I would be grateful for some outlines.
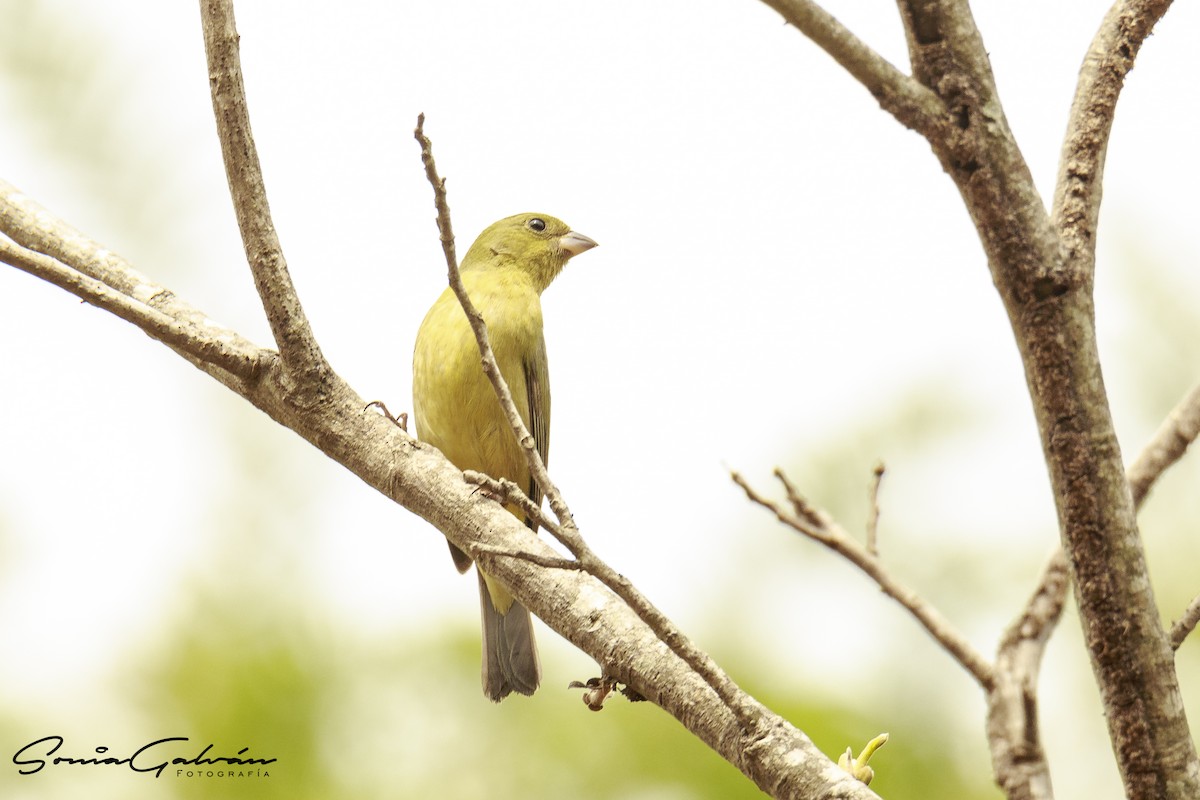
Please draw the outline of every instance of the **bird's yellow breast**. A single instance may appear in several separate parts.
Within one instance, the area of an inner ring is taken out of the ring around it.
[[[480,471],[497,478],[508,478],[524,488],[528,482],[528,467],[482,366],[476,338],[454,293],[448,288],[429,311],[419,330],[413,360],[414,419],[419,439],[434,445],[460,469]],[[489,338],[498,363],[523,420],[530,425],[525,365],[530,358],[545,358],[542,340],[542,316],[540,299],[528,276],[515,269],[466,270],[461,274],[469,295],[488,325]]]

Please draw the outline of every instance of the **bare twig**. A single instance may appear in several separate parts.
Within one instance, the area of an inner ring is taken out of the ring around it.
[[[987,733],[995,777],[1010,800],[1054,800],[1048,764],[1041,744],[1037,692],[1037,681],[1045,646],[1061,618],[1069,585],[1069,570],[1064,551],[1059,547],[1049,560],[1037,587],[1022,611],[1001,637],[995,664],[996,684],[987,695]]]
[[[478,553],[485,553],[495,557],[518,559],[548,569],[573,570],[583,570],[582,564],[576,560],[559,556],[552,556],[520,550],[513,550],[505,548],[497,548],[486,545],[477,545],[473,552]]]
[[[251,129],[240,62],[239,39],[235,26],[232,0],[200,0],[201,12],[213,107],[229,185],[245,251],[255,284],[285,368],[293,378],[302,377],[305,386],[314,386],[327,379],[330,369],[317,343],[293,285],[276,231],[272,221],[260,165]]]
[[[866,551],[873,556],[878,556],[878,526],[880,514],[879,495],[882,479],[885,473],[885,465],[880,461],[873,470],[873,475],[869,493],[869,507],[866,528]]]
[[[1001,638],[1000,647],[1001,652],[1026,648],[1022,656],[1026,659],[1027,673],[1032,676],[1036,674],[1042,651],[1063,611],[1069,579],[1069,571],[1063,551],[1059,547],[1049,558],[1036,588],[1020,614],[1009,627]]]
[[[787,497],[794,513],[801,519],[811,523],[815,528],[820,529],[833,524],[833,519],[820,509],[810,505],[790,479],[781,468],[776,467],[773,473],[783,486]]]
[[[439,237],[447,264],[448,278],[451,285],[462,285],[458,272],[455,240],[445,186],[445,180],[439,176],[433,156],[431,140],[424,133],[425,113],[419,113],[414,135],[421,148],[421,158],[426,171],[426,176],[434,190],[434,200],[437,213],[436,221],[439,232]],[[467,303],[463,305],[465,311],[468,307],[475,314],[467,313],[470,320],[481,319],[481,316],[467,297]]]
[[[1163,472],[1181,458],[1200,433],[1200,384],[1198,384],[1171,410],[1158,429],[1152,439],[1128,468],[1127,475],[1135,505],[1139,507],[1147,496],[1152,485]]]
[[[1169,413],[1152,438],[1130,466],[1127,473],[1135,505],[1140,508],[1157,479],[1171,466],[1179,460],[1200,434],[1200,384],[1191,389]],[[1185,639],[1200,622],[1200,596],[1197,596],[1189,605],[1180,619],[1173,624],[1169,632],[1171,648],[1177,650]]]
[[[871,578],[883,592],[900,603],[951,656],[970,673],[983,688],[990,689],[995,679],[993,667],[937,609],[892,576],[877,556],[856,541],[824,511],[813,506],[802,498],[780,469],[776,467],[775,474],[785,486],[791,509],[758,493],[739,472],[731,471],[731,477],[751,501],[773,512],[780,522],[835,551]]]
[[[524,515],[557,538],[561,536],[560,524],[545,513],[540,505],[536,503],[514,482],[505,478],[495,478],[473,470],[466,470],[463,476],[466,482],[478,486],[502,504],[513,504],[518,506]]]
[[[1186,638],[1200,623],[1200,596],[1196,596],[1189,605],[1180,619],[1173,624],[1170,631],[1170,639],[1172,648],[1177,650]]]

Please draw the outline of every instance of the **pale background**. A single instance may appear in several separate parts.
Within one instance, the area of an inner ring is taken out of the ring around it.
[[[410,130],[422,110],[449,193],[460,253],[488,222],[527,209],[557,215],[602,245],[573,262],[544,298],[554,392],[552,472],[591,543],[735,673],[750,663],[774,696],[813,693],[857,709],[879,731],[920,739],[930,708],[957,748],[937,755],[952,769],[989,782],[979,690],[905,615],[838,559],[778,527],[728,480],[730,467],[771,492],[770,469],[783,464],[805,492],[860,532],[871,465],[886,460],[881,549],[900,575],[939,605],[987,655],[1030,589],[1055,537],[1053,508],[1015,349],[967,213],[922,138],[901,128],[825,54],[755,1],[639,2],[239,3],[237,13],[251,114],[276,222],[295,282],[327,357],[363,397],[409,408],[409,357],[417,324],[445,281],[430,197]],[[0,713],[10,722],[0,752],[67,727],[77,754],[125,735],[132,742],[154,738],[123,691],[137,666],[206,606],[184,587],[202,585],[211,597],[244,585],[357,642],[400,648],[438,626],[476,626],[475,580],[456,576],[439,535],[130,326],[24,274],[0,268],[0,643]],[[214,134],[196,3],[2,0],[0,15],[0,175],[218,320],[267,345],[270,339],[242,257]],[[1106,376],[1127,461],[1197,376],[1198,340],[1196,97],[1198,8],[1179,2],[1145,46],[1122,98],[1109,152],[1098,256],[1097,301]],[[1010,121],[1047,201],[1078,65],[1107,4],[1100,2],[992,2],[974,4]],[[1070,612],[1048,652],[1042,688],[1044,729],[1060,798],[1119,797],[1090,671]],[[1142,518],[1164,616],[1172,620],[1200,587],[1195,465],[1184,463],[1154,493]],[[827,3],[827,8],[894,63],[906,64],[902,33],[891,3]],[[534,702],[566,703],[565,682],[595,674],[590,661],[543,628],[546,687]],[[1196,641],[1181,650],[1180,671],[1194,725],[1200,717]],[[69,783],[9,783],[28,797],[71,796]],[[475,682],[475,654],[453,666]]]

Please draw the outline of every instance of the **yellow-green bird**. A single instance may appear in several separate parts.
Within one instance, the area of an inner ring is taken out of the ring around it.
[[[573,231],[563,222],[546,214],[526,213],[502,219],[482,232],[461,261],[460,272],[467,293],[487,324],[490,342],[501,372],[544,462],[548,455],[550,420],[550,392],[540,296],[572,257],[597,245],[592,239]],[[526,460],[483,369],[476,339],[454,291],[447,288],[428,312],[418,331],[413,360],[413,409],[418,438],[437,447],[458,469],[479,471],[495,478],[507,478],[522,487],[536,504],[541,500],[541,491],[531,479]],[[540,684],[541,672],[529,613],[499,581],[478,570],[483,634],[482,684],[486,697],[498,702],[513,691],[530,696]],[[451,543],[450,548],[456,567],[464,573],[472,563],[471,558]],[[515,506],[508,509],[536,529]]]

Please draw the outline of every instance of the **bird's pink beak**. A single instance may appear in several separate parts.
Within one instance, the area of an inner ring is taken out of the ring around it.
[[[575,256],[597,246],[596,242],[590,238],[582,234],[572,231],[570,231],[559,238],[559,242],[561,249],[567,254],[568,258]]]

